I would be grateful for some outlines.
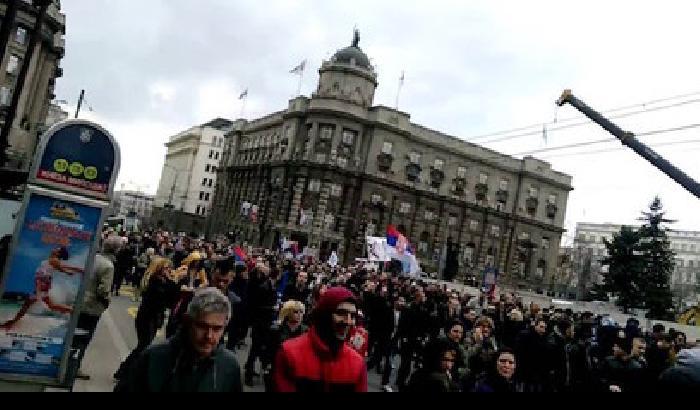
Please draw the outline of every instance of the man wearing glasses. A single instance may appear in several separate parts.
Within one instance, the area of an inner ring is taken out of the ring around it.
[[[275,361],[273,377],[274,389],[279,392],[367,392],[367,371],[363,358],[346,343],[348,333],[355,324],[357,313],[356,299],[348,289],[337,287],[327,290],[320,298],[311,315],[312,325],[308,332],[296,338],[286,341],[278,352]]]

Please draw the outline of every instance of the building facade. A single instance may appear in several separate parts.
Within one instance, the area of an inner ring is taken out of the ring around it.
[[[50,103],[55,97],[54,90],[56,78],[62,77],[62,70],[59,65],[65,51],[65,15],[60,12],[60,0],[51,0],[42,26],[36,32],[39,37],[31,57],[26,54],[35,30],[39,8],[31,0],[19,0],[17,4],[14,20],[8,18],[9,3],[13,0],[2,0],[0,4],[0,15],[3,19],[2,25],[9,25],[9,37],[6,44],[5,54],[0,61],[0,123],[5,126],[15,93],[19,95],[14,118],[8,137],[7,167],[27,171],[39,136],[48,129],[47,119]],[[26,61],[30,64],[23,84],[18,84],[19,74]]]
[[[272,247],[283,237],[297,242],[322,260],[334,249],[345,262],[364,256],[366,235],[384,236],[387,224],[393,224],[415,245],[418,258],[426,272],[435,272],[448,261],[457,261],[459,276],[475,275],[487,264],[499,267],[505,279],[513,285],[542,287],[553,285],[571,177],[553,170],[548,163],[529,157],[519,160],[412,123],[408,113],[372,104],[378,82],[375,70],[359,47],[357,36],[351,46],[338,51],[330,60],[322,63],[318,87],[310,98],[300,96],[290,101],[287,109],[252,121],[238,120],[227,135],[210,224],[212,234],[235,232],[248,242]]]
[[[210,214],[216,184],[217,172],[223,154],[224,136],[234,125],[231,121],[219,118],[202,125],[189,129],[170,138],[166,144],[167,152],[154,204],[156,207],[168,209],[187,214],[205,217]]]
[[[603,274],[607,272],[608,267],[602,265],[602,260],[607,257],[607,250],[603,240],[611,241],[613,234],[620,232],[622,225],[607,223],[602,224],[592,223],[577,223],[574,244],[574,267],[579,273],[579,295],[583,295],[595,284],[603,284]],[[700,232],[675,230],[667,232],[671,249],[675,254],[675,269],[670,279],[671,289],[675,296],[681,300],[690,299],[695,300],[697,294],[700,290]]]
[[[150,219],[153,211],[154,196],[146,194],[140,191],[124,190],[119,191],[115,191],[112,206],[111,214],[114,216],[131,216],[139,218],[142,222]]]

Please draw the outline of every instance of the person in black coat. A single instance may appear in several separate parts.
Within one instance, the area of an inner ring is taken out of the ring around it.
[[[413,393],[439,393],[458,392],[459,388],[452,378],[452,368],[454,365],[456,353],[447,339],[437,339],[427,344],[424,350],[423,359],[423,366],[412,375],[407,390]]]
[[[236,318],[231,324],[231,329],[226,347],[230,350],[234,350],[238,347],[242,346],[247,335],[250,324],[248,301],[249,278],[246,266],[238,263],[235,267],[235,276],[229,288],[241,299],[241,303],[233,307],[232,316]]]
[[[546,391],[549,374],[548,352],[546,328],[548,323],[543,319],[537,319],[534,326],[529,328],[522,332],[516,343],[516,355],[519,359],[518,374],[525,386],[526,391],[537,392],[541,392]]]
[[[508,393],[523,392],[523,385],[516,380],[516,366],[517,364],[516,357],[512,349],[503,346],[494,356],[494,360],[486,371],[477,377],[475,384],[471,391],[478,393]]]
[[[274,360],[283,343],[288,340],[304,334],[309,328],[302,322],[305,311],[305,306],[301,301],[291,300],[284,303],[280,311],[278,319],[270,328],[261,359],[264,371],[265,390],[269,392],[273,391],[272,375],[274,372]]]
[[[401,390],[405,387],[407,379],[411,372],[414,353],[422,351],[425,344],[431,331],[431,316],[429,308],[426,303],[426,295],[419,287],[415,292],[414,296],[415,300],[403,313],[399,321],[397,336],[399,340],[399,346],[401,361],[398,371],[397,380],[397,386]]]
[[[268,266],[263,264],[258,264],[251,273],[251,278],[248,291],[248,306],[252,331],[251,338],[251,348],[245,364],[245,384],[249,386],[253,386],[253,380],[255,364],[256,359],[260,358],[262,354],[266,337],[274,318],[277,301],[277,296],[275,284],[276,277]]]
[[[151,344],[157,333],[164,323],[166,309],[174,304],[178,297],[180,288],[177,283],[179,278],[173,276],[171,269],[171,262],[164,258],[158,258],[153,260],[145,273],[148,285],[142,295],[142,301],[136,316],[135,323],[138,342],[137,346],[122,363],[114,375],[115,379],[119,380],[126,374],[138,356]]]
[[[310,290],[308,286],[308,274],[304,271],[300,271],[293,282],[288,283],[283,292],[282,297],[282,302],[293,300],[299,301],[306,304],[310,294]]]

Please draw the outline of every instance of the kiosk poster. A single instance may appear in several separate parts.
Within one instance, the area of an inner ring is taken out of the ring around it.
[[[58,377],[70,320],[87,265],[101,217],[101,208],[61,200],[33,193],[29,197],[15,252],[8,264],[3,295],[0,301],[0,373],[54,378]]]
[[[69,124],[59,129],[54,133],[50,135],[35,177],[37,182],[100,198],[106,198],[108,193],[115,163],[115,151],[109,137],[98,128],[83,124]]]

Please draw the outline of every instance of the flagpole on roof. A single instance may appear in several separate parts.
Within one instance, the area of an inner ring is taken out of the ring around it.
[[[399,85],[397,91],[395,109],[397,109],[398,110],[400,94],[404,83],[405,78],[405,74],[404,71],[402,71],[401,76],[399,80]]]
[[[242,92],[239,97],[239,100],[242,100],[241,110],[240,114],[240,118],[244,118],[245,111],[248,94],[248,88],[246,88],[245,91]]]
[[[299,75],[299,79],[298,88],[295,97],[301,95],[301,89],[303,81],[304,74],[307,62],[305,58],[301,63],[291,70],[290,71],[291,74]]]

